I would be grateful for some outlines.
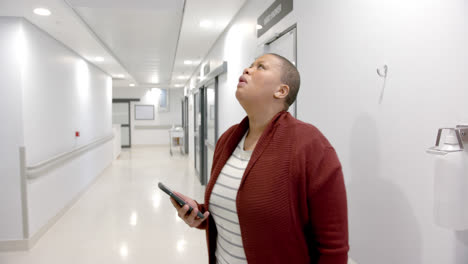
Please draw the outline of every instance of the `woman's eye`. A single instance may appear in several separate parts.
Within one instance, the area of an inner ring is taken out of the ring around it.
[[[265,69],[265,67],[261,64],[259,64],[258,67],[259,68]]]

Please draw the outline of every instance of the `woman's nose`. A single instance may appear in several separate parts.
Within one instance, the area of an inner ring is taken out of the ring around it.
[[[250,74],[250,69],[252,68],[245,68],[243,72],[243,74]]]

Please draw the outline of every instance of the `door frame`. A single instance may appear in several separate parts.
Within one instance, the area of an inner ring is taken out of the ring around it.
[[[214,85],[215,99],[214,97],[215,103],[215,110],[214,108],[215,114],[214,118],[215,126],[215,146],[208,142],[208,133],[204,133],[204,150],[203,148],[204,161],[203,182],[207,183],[208,181],[209,168],[208,167],[208,147],[214,152],[218,137],[218,91],[219,75],[214,77],[211,81],[204,84],[202,88],[204,91],[203,95],[204,105],[203,120],[204,131],[207,132],[208,130],[208,124],[207,120],[208,112],[208,107],[206,107],[208,104],[208,95],[207,90],[210,85]]]
[[[128,127],[129,131],[129,145],[121,145],[122,148],[131,148],[131,138],[132,140],[131,133],[131,119],[132,121],[131,112],[131,102],[139,102],[140,100],[141,99],[133,98],[121,98],[117,99],[112,99],[112,103],[128,103],[128,116],[129,120],[128,121],[128,125],[126,124],[121,124],[121,127]]]
[[[214,69],[207,74],[203,80],[197,84],[196,88],[191,90],[192,95],[198,94],[198,97],[200,101],[201,122],[199,130],[200,150],[200,161],[196,160],[196,153],[194,154],[195,158],[195,163],[200,162],[200,173],[196,169],[196,163],[195,166],[195,170],[198,174],[200,181],[202,185],[206,185],[208,180],[207,155],[207,151],[204,149],[207,147],[206,142],[206,122],[205,118],[206,112],[206,87],[214,81],[215,83],[215,98],[216,102],[215,109],[215,143],[218,139],[218,111],[219,107],[218,100],[218,88],[219,84],[218,77],[223,74],[227,72],[227,63],[225,60],[220,66]],[[196,107],[194,107],[194,129],[196,125]],[[195,96],[194,98],[194,104],[195,102]],[[196,145],[196,142],[193,144]]]
[[[205,140],[206,135],[205,126],[206,119],[205,121],[205,114],[204,116],[206,106],[205,103],[206,91],[203,86],[199,88],[200,112],[201,113],[200,118],[199,135],[199,139],[200,161],[199,159],[200,168],[199,177],[202,185],[206,185],[206,161]]]
[[[193,133],[194,149],[194,168],[196,173],[198,174],[200,182],[202,181],[200,177],[201,173],[201,166],[199,171],[198,169],[197,171],[197,161],[199,165],[200,164],[200,153],[197,153],[197,143],[196,138],[197,136],[200,142],[200,126],[198,126],[197,118],[198,112],[201,112],[200,105],[201,104],[200,99],[200,90],[196,90],[198,91],[193,92],[193,101],[194,105],[193,109],[194,115],[194,129]],[[199,111],[197,111],[197,110],[197,105],[198,103]],[[198,129],[196,131],[195,128],[196,128]],[[198,135],[195,133],[198,132]]]
[[[184,97],[182,100],[182,106],[183,118],[182,123],[183,121],[184,137],[184,151],[186,155],[189,154],[189,129],[189,110],[188,112],[189,105],[188,100],[188,96],[184,96]]]
[[[298,65],[297,46],[297,24],[295,23],[281,32],[277,34],[272,38],[268,40],[263,44],[264,48],[263,47],[264,52],[265,52],[268,46],[278,39],[282,37],[292,31],[294,35],[294,45],[293,43],[294,48],[293,53],[295,58],[295,62],[294,62],[297,69],[299,69]],[[298,114],[297,112],[298,108],[297,106],[298,102],[297,98],[296,98],[294,106],[294,116],[296,119]]]

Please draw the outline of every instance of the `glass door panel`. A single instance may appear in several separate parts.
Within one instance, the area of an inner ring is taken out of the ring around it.
[[[130,121],[130,102],[113,102],[112,107],[112,116],[113,124],[120,124],[121,126],[121,143],[122,147],[130,147],[131,145]]]
[[[201,144],[200,139],[202,135],[201,134],[200,128],[201,124],[201,115],[200,110],[201,112],[200,101],[200,93],[196,93],[195,95],[194,93],[194,145],[195,169],[198,174],[200,182],[202,182],[202,169],[200,165],[202,160],[200,144]]]
[[[121,145],[124,146],[129,146],[130,144],[130,128],[127,126],[122,126],[121,129]]]
[[[215,86],[213,82],[212,84],[206,87],[206,95],[207,109],[205,119],[206,117],[207,123],[207,142],[214,146],[216,143],[216,129],[215,125],[216,119],[215,120],[216,115],[215,94]]]
[[[203,88],[205,88],[205,104],[206,106],[204,116],[204,120],[206,121],[205,128],[206,133],[205,137],[206,169],[206,173],[205,177],[207,183],[211,176],[211,169],[213,161],[213,157],[217,138],[217,128],[216,130],[217,123],[216,112],[217,108],[216,103],[216,84],[217,78],[212,82]]]

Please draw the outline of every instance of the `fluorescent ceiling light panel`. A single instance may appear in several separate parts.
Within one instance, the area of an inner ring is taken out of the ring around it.
[[[34,13],[41,16],[49,16],[51,15],[51,11],[45,8],[37,8],[33,10]]]
[[[130,87],[134,87],[136,85],[134,83],[130,83],[129,85]]]
[[[184,64],[187,65],[192,65],[193,63],[193,61],[189,60],[184,60]]]
[[[122,78],[126,77],[122,74],[119,74],[115,75],[115,78]]]
[[[151,82],[154,83],[159,83],[159,76],[155,75],[153,77],[152,75]]]
[[[104,60],[104,58],[102,57],[96,57],[93,59],[97,62],[103,62]]]
[[[186,79],[189,77],[187,76],[181,75],[176,78],[178,79]]]

